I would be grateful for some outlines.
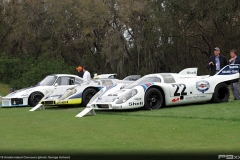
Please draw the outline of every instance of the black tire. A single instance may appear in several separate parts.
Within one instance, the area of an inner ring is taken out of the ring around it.
[[[162,93],[158,89],[154,88],[149,88],[151,89],[148,89],[145,95],[144,101],[145,99],[144,109],[151,110],[158,109],[162,106],[164,101]]]
[[[88,103],[91,99],[97,92],[95,89],[91,88],[87,89],[86,89],[83,94],[82,103],[82,105],[86,107]]]
[[[215,87],[213,96],[211,102],[215,103],[228,102],[230,95],[230,94],[227,84],[223,83],[218,84],[216,87]]]
[[[33,92],[29,97],[28,101],[30,106],[36,106],[39,102],[44,96],[41,92]]]

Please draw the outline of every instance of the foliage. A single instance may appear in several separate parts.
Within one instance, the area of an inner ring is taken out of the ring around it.
[[[217,46],[221,48],[221,53],[228,57],[229,50],[233,48],[238,49],[238,40],[240,36],[239,20],[240,10],[240,3],[236,0],[214,0],[210,1],[204,0],[156,0],[152,1],[142,0],[99,0],[91,1],[85,0],[81,1],[71,0],[43,0],[39,1],[25,0],[18,1],[12,0],[0,0],[0,7],[0,78],[5,82],[10,83],[17,88],[31,85],[41,80],[46,74],[62,72],[69,73],[76,73],[74,69],[79,65],[87,65],[91,73],[117,73],[120,79],[130,74],[139,74],[143,75],[155,72],[177,72],[187,67],[199,67],[199,74],[207,74],[206,63],[209,56],[213,53],[213,48]]]

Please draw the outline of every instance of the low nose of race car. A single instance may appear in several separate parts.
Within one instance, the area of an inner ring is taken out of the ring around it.
[[[113,103],[109,104],[110,103],[104,104],[96,103],[98,104],[94,104],[87,106],[95,109],[121,109],[122,107],[122,105],[118,105]]]

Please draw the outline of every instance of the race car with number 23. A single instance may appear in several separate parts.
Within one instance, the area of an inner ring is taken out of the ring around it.
[[[187,104],[205,102],[209,102],[209,101],[217,103],[224,102],[228,102],[230,93],[229,92],[228,85],[231,83],[239,80],[239,65],[227,65],[214,76],[197,76],[197,68],[189,68],[185,69],[179,73],[166,73],[150,74],[145,76],[141,78],[129,85],[125,87],[118,90],[114,88],[109,89],[105,88],[96,94],[90,101],[87,106],[87,108],[92,108],[95,110],[118,109],[129,109],[140,108],[142,107],[146,109],[158,109],[163,106],[167,106]]]

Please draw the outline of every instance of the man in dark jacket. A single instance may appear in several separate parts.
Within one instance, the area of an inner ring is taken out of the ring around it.
[[[240,57],[237,56],[237,50],[233,49],[231,50],[230,51],[230,55],[231,59],[229,60],[229,64],[240,64]],[[235,82],[231,84],[231,87],[234,98],[234,100],[240,100],[240,91],[238,85],[239,82]]]
[[[75,69],[78,71],[78,76],[82,78],[83,78],[84,73],[81,66],[77,66],[79,67]]]
[[[210,74],[210,76],[212,76],[216,74],[220,70],[227,65],[227,61],[225,57],[220,55],[220,48],[216,47],[214,49],[214,55],[209,58],[209,62],[207,66],[208,70],[209,68],[211,69]]]

